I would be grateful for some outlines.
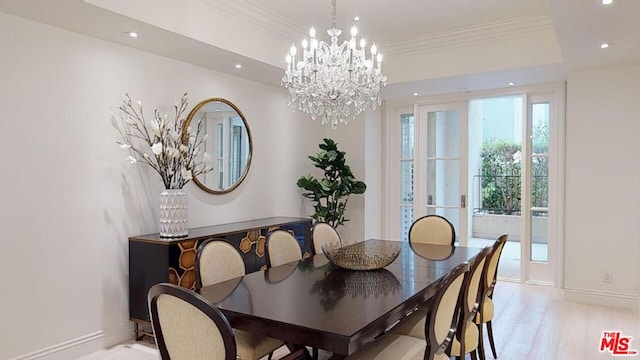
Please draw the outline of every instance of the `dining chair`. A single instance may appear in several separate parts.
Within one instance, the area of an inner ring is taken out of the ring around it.
[[[198,246],[196,254],[195,271],[195,286],[197,291],[204,286],[218,283],[235,278],[244,276],[246,272],[245,264],[243,258],[233,245],[222,239],[213,238],[204,241]]]
[[[280,229],[276,229],[267,234],[265,246],[266,250],[266,264],[269,271],[274,267],[302,259],[302,252],[297,240],[290,232]],[[312,348],[312,353],[311,358],[315,360],[318,358],[318,352],[317,348]],[[276,272],[286,271],[286,269],[279,269]],[[307,354],[306,348],[304,353]]]
[[[245,275],[245,264],[240,254],[233,245],[221,239],[212,238],[204,241],[198,247],[196,255],[195,280],[197,290],[206,286],[219,283]],[[243,359],[248,359],[257,360],[267,355],[270,360],[273,352],[284,345],[284,342],[270,337],[254,334],[249,332],[237,329],[233,329],[236,341],[238,355]]]
[[[418,337],[393,333],[388,333],[382,336],[347,358],[351,360],[392,359],[423,360],[442,360],[449,359],[449,346],[454,337],[459,312],[458,300],[463,283],[464,276],[468,268],[467,264],[460,264],[452,270],[440,283],[435,294],[432,298],[429,311],[424,314],[422,320],[423,327],[419,330],[422,336]]]
[[[229,323],[226,318],[218,309],[202,296],[191,290],[173,284],[161,283],[152,286],[148,294],[148,301],[151,317],[152,327],[160,355],[162,360],[236,360],[236,340]]]
[[[295,237],[289,231],[278,229],[268,233],[266,239],[266,264],[268,268],[277,266],[302,259],[302,251]]]
[[[325,222],[316,222],[311,229],[311,239],[312,251],[314,255],[322,252],[322,246],[326,244],[332,244],[336,243],[340,245],[342,244],[341,238],[337,232],[332,226]]]
[[[485,324],[491,349],[494,359],[498,359],[492,329],[492,321],[494,314],[493,294],[497,280],[497,271],[501,254],[508,238],[508,234],[502,234],[495,242],[487,261],[482,275],[481,286],[481,291],[482,295],[478,312],[476,316],[475,321],[479,328],[479,348],[480,358],[484,360],[485,358],[483,335],[483,324]]]
[[[475,324],[474,319],[479,307],[479,303],[481,296],[480,288],[482,275],[487,258],[491,251],[491,247],[485,247],[478,254],[470,265],[469,271],[466,275],[461,294],[461,305],[459,322],[455,339],[452,341],[451,354],[460,360],[469,352],[472,360],[476,360],[479,346],[478,337],[479,333],[478,326]]]
[[[469,265],[469,270],[465,275],[460,294],[456,302],[459,309],[459,315],[456,334],[451,343],[450,352],[451,356],[455,356],[459,359],[463,358],[468,352],[473,360],[477,360],[478,338],[479,333],[477,325],[473,321],[479,305],[480,294],[479,290],[481,278],[485,262],[491,251],[491,247],[486,247],[478,253],[474,259]],[[390,330],[390,333],[406,335],[422,339],[425,339],[425,335],[422,330],[425,325],[426,314],[431,310],[428,306],[426,309],[421,308],[405,318],[395,327]]]
[[[408,239],[410,243],[421,243],[441,245],[454,245],[455,239],[455,230],[452,224],[444,217],[437,215],[426,215],[415,220],[410,227],[409,232]]]

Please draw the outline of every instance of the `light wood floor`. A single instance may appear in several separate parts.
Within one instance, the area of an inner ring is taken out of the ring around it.
[[[600,338],[603,331],[621,331],[624,336],[632,336],[631,349],[640,350],[640,319],[630,310],[581,304],[563,300],[562,291],[554,288],[514,283],[502,281],[497,284],[494,298],[495,306],[494,333],[499,360],[572,360],[615,359],[610,353],[599,353]],[[81,360],[145,360],[158,359],[157,351],[146,342],[123,344],[82,357]],[[274,359],[287,353],[284,348],[275,353]],[[640,359],[639,357],[620,357],[624,359]],[[322,354],[321,358],[326,359],[328,354]],[[489,342],[485,341],[488,352]],[[493,359],[489,352],[488,359]]]

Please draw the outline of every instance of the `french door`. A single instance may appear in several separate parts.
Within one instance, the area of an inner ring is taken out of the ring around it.
[[[415,219],[425,215],[440,215],[449,220],[454,226],[457,238],[461,245],[466,245],[468,228],[466,205],[467,199],[467,164],[466,160],[467,148],[467,110],[468,106],[466,102],[460,102],[438,105],[416,105],[414,163],[415,167],[413,213]]]
[[[414,101],[413,105],[399,102],[387,104],[386,141],[386,169],[384,176],[388,191],[385,197],[388,206],[384,207],[386,237],[406,241],[409,228],[415,219],[428,214],[439,214],[453,223],[459,245],[480,246],[490,245],[501,233],[509,233],[508,254],[506,246],[500,266],[505,269],[516,269],[508,277],[519,281],[562,286],[562,265],[564,162],[564,83],[551,85],[506,92],[496,91],[478,94],[467,94]],[[506,138],[514,145],[509,145],[511,164],[517,163],[516,171],[507,173],[482,173],[484,167],[481,152],[487,141]],[[493,190],[477,180],[484,177],[504,179],[515,192],[510,192],[508,212],[496,212],[496,207],[483,202],[483,196],[491,196]],[[494,226],[492,231],[477,229],[474,225],[476,220],[484,220],[483,226]],[[503,117],[508,120],[506,125],[496,124],[496,117]]]
[[[556,275],[559,271],[558,264],[560,229],[559,219],[560,199],[558,184],[562,183],[561,149],[559,145],[561,136],[558,117],[560,103],[552,93],[526,94],[527,106],[523,136],[522,146],[524,157],[522,173],[522,213],[521,232],[522,236],[521,263],[522,280],[531,282],[550,283],[556,283]]]

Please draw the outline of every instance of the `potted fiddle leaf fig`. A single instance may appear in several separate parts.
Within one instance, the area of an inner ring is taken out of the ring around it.
[[[345,160],[345,152],[338,150],[336,142],[326,138],[319,145],[321,151],[314,156],[308,156],[315,166],[324,172],[324,176],[318,179],[310,175],[300,177],[297,182],[297,186],[307,191],[301,194],[312,201],[315,212],[311,216],[314,220],[326,222],[335,228],[349,220],[345,218],[346,206],[350,195],[364,193],[367,185],[362,181],[357,180]]]

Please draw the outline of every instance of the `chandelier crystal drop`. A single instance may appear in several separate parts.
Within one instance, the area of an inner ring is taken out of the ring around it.
[[[332,42],[328,43],[316,39],[315,28],[309,30],[309,40],[305,39],[301,42],[301,53],[298,57],[298,51],[294,43],[286,57],[286,68],[282,81],[283,86],[289,90],[289,106],[300,110],[310,115],[312,119],[321,118],[322,125],[329,124],[333,130],[340,123],[347,124],[350,117],[355,119],[361,112],[370,108],[374,110],[381,104],[380,87],[387,85],[387,78],[381,74],[382,55],[378,51],[375,41],[371,46],[368,55],[365,47],[367,42],[363,37],[358,43],[357,38],[358,30],[355,23],[351,30],[351,38],[339,44],[339,37],[343,31],[336,28],[336,0],[332,0],[333,8],[333,28],[326,30]]]

